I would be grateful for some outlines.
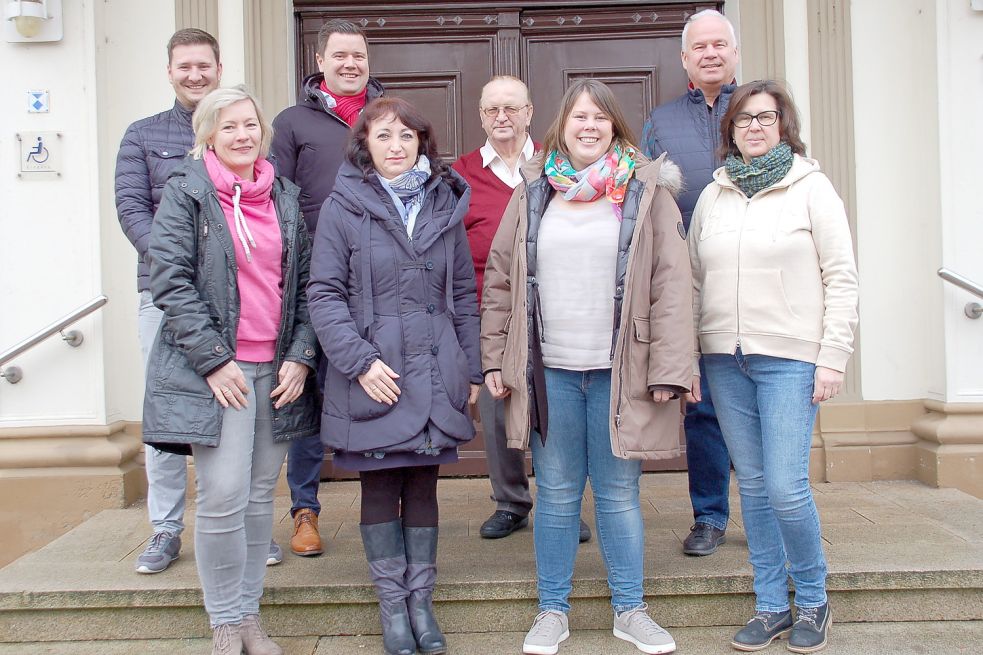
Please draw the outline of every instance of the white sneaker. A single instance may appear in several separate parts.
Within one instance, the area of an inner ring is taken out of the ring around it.
[[[530,655],[554,655],[558,652],[560,643],[569,638],[568,619],[565,613],[552,610],[546,610],[537,615],[531,628],[526,635],[523,645],[523,653]]]
[[[676,645],[672,637],[647,614],[647,603],[635,609],[624,612],[620,615],[615,614],[614,621],[613,635],[618,638],[632,643],[641,651],[648,654],[657,655],[671,653],[676,650]]]

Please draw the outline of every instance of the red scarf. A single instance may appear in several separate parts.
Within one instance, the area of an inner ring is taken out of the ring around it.
[[[323,79],[320,85],[320,90],[334,99],[336,104],[334,110],[349,126],[353,126],[366,103],[367,91],[367,87],[362,90],[359,94],[352,96],[342,96],[335,94],[328,89]]]

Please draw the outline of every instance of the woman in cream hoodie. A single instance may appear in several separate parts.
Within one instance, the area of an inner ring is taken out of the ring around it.
[[[698,200],[688,238],[693,270],[695,320],[709,384],[723,432],[738,477],[743,518],[754,574],[756,614],[731,642],[735,649],[747,651],[760,650],[776,638],[789,637],[789,651],[812,653],[825,647],[831,617],[825,589],[826,565],[821,543],[819,520],[808,479],[811,438],[818,403],[836,396],[841,386],[857,320],[857,276],[848,222],[842,202],[815,160],[805,158],[796,108],[786,90],[774,81],[756,81],[737,88],[721,124],[724,164]],[[796,613],[794,622],[789,603],[787,575],[794,581]]]

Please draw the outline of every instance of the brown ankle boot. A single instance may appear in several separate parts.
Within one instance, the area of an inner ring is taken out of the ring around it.
[[[294,520],[294,533],[291,540],[291,551],[296,555],[308,557],[322,554],[323,550],[322,543],[318,528],[318,516],[310,508],[302,508],[295,513]]]
[[[250,615],[243,617],[240,630],[241,639],[247,655],[283,655],[283,649],[273,641],[262,627],[260,623],[258,615]]]

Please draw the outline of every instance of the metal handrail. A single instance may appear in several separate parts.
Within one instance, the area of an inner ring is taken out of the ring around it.
[[[100,308],[108,302],[108,296],[100,295],[20,342],[0,353],[0,366],[13,359],[49,337],[69,326]],[[82,335],[78,335],[79,340]]]
[[[938,270],[937,274],[943,279],[975,295],[980,298],[983,298],[983,287],[976,283],[950,270],[943,267]]]
[[[951,283],[980,298],[983,298],[983,287],[976,283],[950,270],[943,267],[938,270],[937,274],[944,280]],[[975,302],[969,302],[964,308],[964,312],[967,317],[971,319],[979,319],[983,314],[983,306]]]

